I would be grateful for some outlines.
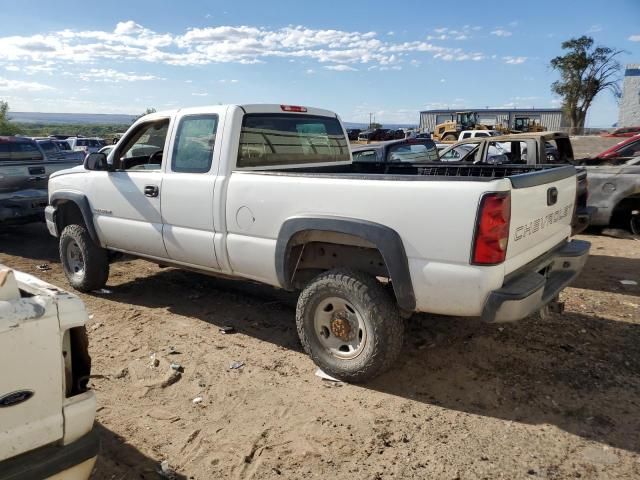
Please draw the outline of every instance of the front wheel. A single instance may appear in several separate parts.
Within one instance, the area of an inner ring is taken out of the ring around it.
[[[99,289],[105,286],[109,275],[109,264],[107,251],[95,244],[83,225],[72,224],[65,227],[60,236],[60,259],[66,277],[73,288],[83,292],[87,292]]]
[[[326,373],[341,380],[357,383],[372,379],[390,367],[400,354],[403,345],[404,325],[395,302],[388,292],[374,277],[355,271],[337,269],[320,274],[302,291],[297,304],[296,317],[297,329],[303,347],[317,365]]]

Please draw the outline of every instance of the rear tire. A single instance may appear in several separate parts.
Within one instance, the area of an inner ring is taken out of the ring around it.
[[[640,235],[640,212],[634,211],[631,213],[629,225],[631,232],[635,235]]]
[[[355,383],[368,381],[388,369],[401,353],[404,335],[404,322],[400,316],[398,307],[389,292],[373,277],[359,272],[343,269],[337,269],[321,273],[302,291],[297,304],[296,317],[297,329],[302,345],[314,362],[326,373],[338,379]]]
[[[60,236],[59,246],[61,263],[66,277],[73,288],[83,292],[88,292],[99,289],[105,286],[109,275],[109,264],[107,251],[95,244],[83,225],[73,224],[65,227]]]
[[[453,134],[447,134],[443,136],[443,141],[454,141],[456,140],[456,136]]]

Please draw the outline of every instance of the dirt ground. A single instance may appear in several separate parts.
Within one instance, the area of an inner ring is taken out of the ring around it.
[[[295,296],[261,285],[223,280],[156,266],[138,259],[114,263],[107,291],[81,296],[92,316],[88,326],[93,363],[91,384],[98,397],[97,427],[102,436],[102,448],[93,479],[159,479],[159,463],[165,459],[180,479],[399,479],[640,478],[640,286],[624,286],[619,280],[640,280],[640,240],[583,235],[593,243],[592,255],[581,278],[562,295],[568,309],[543,321],[525,320],[515,324],[487,325],[475,320],[417,315],[410,320],[404,355],[391,371],[370,384],[357,386],[324,381],[314,375],[316,367],[301,351],[294,325]],[[57,245],[41,223],[0,233],[0,262],[67,289],[57,255]],[[181,364],[185,371],[177,383],[166,385],[171,363]],[[235,326],[236,334],[221,334],[220,326]],[[39,272],[35,266],[46,262],[52,269]],[[245,362],[242,368],[229,369],[234,361]],[[153,354],[160,364],[151,367]]]

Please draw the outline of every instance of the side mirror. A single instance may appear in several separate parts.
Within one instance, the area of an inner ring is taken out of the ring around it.
[[[85,158],[84,165],[85,169],[89,170],[98,171],[106,171],[110,170],[110,166],[107,161],[107,156],[103,153],[94,152],[96,153],[91,153]]]

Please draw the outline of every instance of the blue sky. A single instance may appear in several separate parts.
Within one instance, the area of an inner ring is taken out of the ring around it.
[[[557,78],[548,67],[549,59],[560,53],[561,41],[586,33],[599,43],[627,51],[620,57],[621,63],[640,63],[640,0],[598,1],[593,0],[516,2],[484,1],[458,1],[450,8],[441,8],[447,4],[418,1],[232,1],[114,1],[97,3],[69,0],[50,2],[0,0],[3,27],[0,36],[0,99],[8,100],[14,111],[109,113],[139,113],[147,107],[162,109],[208,104],[265,102],[310,105],[336,110],[346,121],[367,122],[371,111],[381,123],[418,123],[418,111],[429,108],[522,107],[552,107],[560,103],[550,92],[550,83]],[[609,126],[617,120],[617,103],[609,93],[602,93],[588,114],[588,126]]]

